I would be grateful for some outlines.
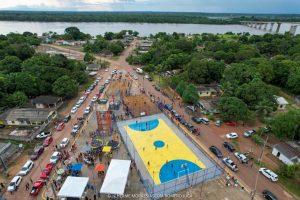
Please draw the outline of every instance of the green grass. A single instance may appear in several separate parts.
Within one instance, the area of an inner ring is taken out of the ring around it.
[[[166,79],[165,79],[157,74],[151,74],[151,78],[152,77],[154,82],[161,87],[167,87],[168,85]]]
[[[88,80],[83,86],[82,85],[83,89],[87,89],[89,86],[93,84],[94,80],[94,78],[88,78]]]
[[[24,148],[25,151],[30,150],[31,150],[36,146],[42,143],[39,141],[32,141],[31,143],[27,142],[25,142],[14,140],[0,140],[0,142],[7,143],[15,144],[16,145],[23,144]]]
[[[285,187],[288,191],[299,197],[300,197],[300,177],[299,177],[300,175],[299,174],[295,176],[298,178],[289,179],[291,178],[281,177],[280,175],[279,179],[279,183]]]
[[[240,151],[239,144],[238,140],[236,139],[232,139],[232,141],[231,139],[232,143],[237,151]]]

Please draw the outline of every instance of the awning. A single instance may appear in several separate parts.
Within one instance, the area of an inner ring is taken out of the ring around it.
[[[100,163],[96,165],[94,169],[94,171],[99,172],[103,172],[105,169],[105,165],[101,163]]]
[[[123,195],[127,181],[127,179],[131,162],[130,160],[124,160],[112,159],[106,174],[104,181],[100,190],[100,193],[105,194],[114,194]]]
[[[63,198],[68,198],[66,197],[73,198],[80,198],[82,197],[89,180],[89,178],[87,177],[78,177],[68,176],[60,190],[58,194],[58,197]]]
[[[73,164],[73,165],[71,169],[71,171],[81,171],[82,165],[81,163],[77,163]]]

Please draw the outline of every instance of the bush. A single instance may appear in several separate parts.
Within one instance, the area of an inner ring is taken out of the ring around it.
[[[278,172],[280,175],[288,178],[291,178],[295,176],[296,171],[300,169],[300,165],[298,164],[299,165],[294,164],[296,165],[290,165],[282,164],[279,169]]]
[[[258,135],[256,134],[252,136],[253,141],[257,144],[259,145],[263,144],[263,139]]]

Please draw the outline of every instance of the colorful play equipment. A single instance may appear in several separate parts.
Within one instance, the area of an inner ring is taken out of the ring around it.
[[[112,150],[115,150],[119,148],[120,144],[118,141],[114,140],[109,140],[106,144],[106,146],[111,146]]]
[[[93,138],[91,142],[91,149],[93,150],[97,150],[102,148],[104,144],[103,140],[98,138]]]

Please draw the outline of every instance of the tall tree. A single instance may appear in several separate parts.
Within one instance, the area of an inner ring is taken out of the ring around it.
[[[66,75],[59,78],[54,82],[53,87],[53,92],[57,95],[64,97],[70,97],[75,96],[78,90],[78,86],[76,82],[68,76]]]

